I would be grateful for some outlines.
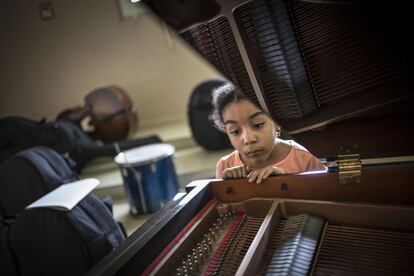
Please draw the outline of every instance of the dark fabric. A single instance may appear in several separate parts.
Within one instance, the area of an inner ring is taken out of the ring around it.
[[[212,107],[211,100],[212,102],[212,93],[213,89],[227,82],[223,80],[210,80],[202,83],[195,88],[190,99],[188,110],[188,115],[192,133],[195,140],[199,145],[208,150],[220,150],[232,147],[227,135],[215,128],[208,118]]]
[[[16,254],[16,264],[19,268],[22,275],[82,275],[92,265],[92,261],[89,255],[86,247],[74,228],[68,221],[64,212],[48,209],[33,209],[21,213],[12,228],[9,234],[11,248]]]
[[[19,117],[6,117],[0,119],[0,162],[17,153],[25,149],[41,145],[51,148],[61,154],[68,154],[76,163],[79,169],[83,167],[89,160],[83,157],[83,148],[91,146],[94,147],[96,146],[92,140],[78,127],[70,122],[62,121],[57,121],[48,123],[32,121],[28,119]]]
[[[71,167],[72,161],[63,157],[53,150],[46,147],[39,146],[21,152],[11,157],[0,164],[0,215],[14,215],[23,210],[28,205],[59,186],[64,183],[75,181],[78,179],[77,175]]]
[[[71,167],[73,165],[71,160],[60,155],[53,150],[45,147],[39,146],[24,151],[8,159],[0,165],[0,258],[0,274],[13,275],[82,275],[124,240],[125,236],[118,224],[114,219],[110,211],[112,208],[110,200],[107,206],[99,199],[90,193],[74,207],[71,211],[67,212],[44,208],[25,210],[26,206],[61,185],[72,185],[68,182],[76,181],[78,177]],[[13,217],[17,219],[9,219]]]
[[[75,228],[80,233],[88,232],[93,235],[87,236],[82,233],[82,237],[85,237],[85,242],[89,248],[91,248],[90,252],[93,262],[96,263],[111,250],[120,244],[121,241],[125,238],[120,227],[114,219],[108,209],[98,198],[91,194],[87,198],[81,201],[78,205],[82,211],[79,211],[69,218]],[[83,216],[87,219],[89,218],[89,223],[82,224],[78,223],[79,217]]]
[[[15,252],[14,261],[21,275],[83,275],[95,264],[124,240],[124,236],[108,210],[94,195],[88,195],[76,206],[68,212],[45,208],[26,210],[20,213],[13,225],[2,228],[1,232],[8,230],[9,251]],[[8,264],[7,269],[11,271],[12,265]]]
[[[112,196],[107,196],[101,199],[101,200],[103,204],[107,207],[111,214],[113,214],[113,203]]]
[[[11,225],[13,225],[15,218],[11,219],[5,218],[0,217],[1,218],[0,223],[0,271],[1,275],[7,275],[12,276],[20,274],[16,265],[15,259],[13,255],[15,253],[11,249],[9,238],[11,238],[9,234],[11,229]]]
[[[98,145],[85,133],[76,125],[70,122],[61,120],[46,123],[43,121],[38,122],[28,119],[20,117],[5,117],[0,119],[0,162],[21,151],[32,147],[42,145],[50,148],[61,154],[69,156],[75,163],[77,172],[80,172],[88,162],[97,157],[104,156],[109,156],[113,157],[118,153],[115,144]],[[119,148],[124,150],[148,144],[162,142],[158,136],[154,135],[137,139],[118,142]]]

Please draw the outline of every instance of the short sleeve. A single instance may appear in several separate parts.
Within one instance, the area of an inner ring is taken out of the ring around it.
[[[307,171],[314,171],[325,170],[327,169],[326,166],[324,166],[320,160],[316,158],[316,157],[309,153],[309,158],[310,156],[307,167]]]
[[[218,178],[222,178],[222,174],[224,169],[223,168],[223,161],[224,160],[220,159],[217,164],[216,167],[216,176],[214,177]]]
[[[222,178],[223,171],[228,168],[237,165],[241,162],[239,158],[238,157],[238,153],[237,151],[233,151],[233,152],[227,155],[222,157],[218,162],[216,166],[216,178]]]

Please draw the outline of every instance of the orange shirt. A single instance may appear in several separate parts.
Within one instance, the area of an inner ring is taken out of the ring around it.
[[[295,173],[299,173],[309,171],[326,170],[326,167],[314,156],[305,148],[299,144],[292,140],[288,140],[291,146],[290,150],[287,156],[282,160],[273,165],[284,170],[286,174]],[[218,162],[216,168],[216,178],[221,178],[222,174],[225,169],[243,164],[241,159],[237,150],[236,150],[231,153],[221,158]]]

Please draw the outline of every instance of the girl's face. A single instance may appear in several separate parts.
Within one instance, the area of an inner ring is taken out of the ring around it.
[[[275,153],[276,126],[274,121],[265,113],[248,100],[240,100],[242,101],[233,102],[226,106],[222,112],[223,121],[225,125],[225,130],[233,146],[239,153],[241,158],[245,164],[251,168],[260,168],[271,164],[271,161]]]

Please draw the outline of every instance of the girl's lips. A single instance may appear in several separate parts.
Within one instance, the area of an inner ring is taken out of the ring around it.
[[[246,152],[246,156],[250,158],[251,158],[261,155],[263,152],[263,150],[262,150],[256,149],[258,150],[253,150]]]

